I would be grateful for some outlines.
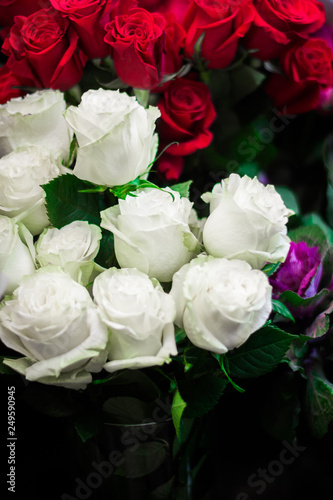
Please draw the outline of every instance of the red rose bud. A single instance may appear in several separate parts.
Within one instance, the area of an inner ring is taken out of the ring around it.
[[[244,37],[250,26],[253,20],[254,12],[252,0],[227,0],[222,2],[218,2],[211,0],[192,0],[183,20],[183,26],[187,34],[185,46],[185,56],[190,59],[196,58],[195,53],[200,47],[200,57],[208,64],[208,68],[213,69],[223,68],[229,65],[234,59],[237,49],[239,40]],[[203,35],[202,44],[200,41]]]
[[[211,143],[213,136],[209,129],[216,117],[216,113],[211,98],[209,88],[203,83],[186,78],[180,78],[172,81],[158,103],[161,114],[159,126],[159,136],[162,149],[169,144],[177,141],[179,145],[171,145],[167,150],[168,155],[183,156],[191,154],[198,150],[206,147]]]
[[[320,39],[311,39],[300,42],[292,47],[282,55],[279,61],[283,75],[275,73],[270,76],[265,87],[266,92],[274,101],[275,106],[279,109],[284,108],[284,112],[294,114],[304,113],[317,108],[321,100],[322,92],[333,85],[333,74],[332,67],[333,55],[332,51],[326,42]]]
[[[160,66],[164,41],[164,30],[166,25],[166,21],[164,17],[158,14],[152,14],[145,10],[140,8],[133,9],[127,14],[119,16],[105,26],[107,33],[104,40],[111,46],[111,56],[114,62],[116,73],[123,83],[127,84],[132,87],[142,89],[151,89],[157,86],[161,82]]]
[[[104,42],[105,31],[104,27],[110,20],[111,9],[113,9],[120,0],[88,0],[84,1],[80,0],[50,0],[53,7],[60,12],[64,17],[68,18],[70,24],[79,36],[79,44],[82,49],[88,58],[102,58],[107,56],[108,52],[108,45]]]
[[[307,38],[309,34],[313,33],[321,27],[325,21],[325,10],[322,3],[315,0],[294,0],[290,1],[272,0],[253,0],[255,11],[255,17],[250,29],[245,37],[245,45],[247,49],[256,49],[254,56],[263,60],[270,60],[280,56],[287,46],[298,37],[302,37]]]
[[[69,89],[81,79],[87,58],[78,48],[78,36],[65,19],[56,11],[52,9],[45,9],[37,12],[28,17],[16,16],[15,22],[10,31],[9,36],[5,39],[2,50],[8,57],[7,66],[21,81],[23,85],[32,86],[40,88],[51,88],[63,91]]]

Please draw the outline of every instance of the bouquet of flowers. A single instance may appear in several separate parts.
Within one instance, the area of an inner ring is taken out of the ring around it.
[[[0,0],[3,65],[0,69],[0,329],[2,378],[21,381],[23,398],[45,414],[67,418],[86,451],[105,426],[123,429],[117,443],[106,449],[108,468],[102,454],[95,454],[94,469],[115,494],[114,477],[138,479],[159,471],[167,459],[172,461],[173,470],[135,499],[197,499],[194,486],[208,448],[198,440],[204,431],[202,426],[229,393],[242,393],[267,376],[277,373],[276,395],[287,394],[287,403],[271,397],[271,425],[266,425],[269,434],[292,443],[305,430],[316,440],[326,435],[333,417],[333,399],[331,318],[333,310],[332,138],[330,134],[333,79],[333,35],[329,3],[316,1],[234,0],[212,2],[208,0],[149,1],[145,0],[52,0],[48,1]],[[98,494],[100,483],[77,484],[76,496],[93,493]],[[159,434],[161,425],[171,422],[173,445]],[[148,426],[143,439],[126,434],[135,425]],[[280,415],[283,424],[276,426],[273,413]],[[120,487],[119,499],[127,495]]]

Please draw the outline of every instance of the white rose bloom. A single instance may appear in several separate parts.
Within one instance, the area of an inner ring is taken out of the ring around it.
[[[68,170],[63,168],[59,160],[55,160],[49,150],[40,147],[32,146],[26,147],[20,147],[0,159],[0,214],[15,217],[17,221],[21,221],[34,235],[40,234],[43,229],[50,225],[45,206],[45,193],[41,185],[46,183]]]
[[[11,294],[18,285],[23,276],[30,275],[35,272],[35,267],[33,249],[33,239],[31,234],[23,227],[17,225],[13,219],[0,215],[0,260],[1,282],[1,296],[6,293]],[[20,237],[20,231],[22,236],[23,242]]]
[[[267,262],[274,263],[284,261],[289,250],[290,240],[287,236],[287,230],[286,226],[288,219],[294,212],[286,208],[281,197],[272,185],[264,185],[258,181],[256,177],[252,179],[247,176],[241,177],[237,174],[231,174],[229,178],[214,186],[212,193],[206,193],[201,196],[203,200],[210,203],[210,213],[203,230],[203,242],[207,253],[215,257],[224,257],[230,259],[243,259],[255,268],[262,268]]]
[[[113,186],[125,184],[144,174],[155,157],[158,143],[158,136],[154,133],[156,120],[160,115],[158,108],[151,106],[147,109],[140,105],[135,98],[116,91],[100,89],[96,90],[90,90],[83,94],[81,103],[77,106],[70,106],[64,116],[76,135],[79,146],[74,174],[79,178],[97,184],[105,186]]]
[[[103,367],[110,372],[126,368],[135,369],[163,364],[171,361],[170,355],[177,355],[173,322],[175,315],[175,305],[173,299],[164,292],[156,280],[150,280],[148,276],[135,269],[120,269],[112,268],[100,274],[95,280],[93,287],[93,295],[98,307],[102,320],[108,327],[110,331],[110,336],[108,356],[109,361]]]
[[[56,157],[60,156],[66,163],[68,161],[71,136],[69,128],[63,115],[66,105],[63,94],[57,90],[41,90],[23,97],[13,98],[5,104],[0,106],[0,156],[6,154],[20,146],[28,146],[32,145],[44,147],[50,151]]]
[[[12,300],[5,301],[4,305],[0,311],[0,337],[6,346],[24,355],[24,358],[14,359],[6,359],[4,363],[25,376],[27,380],[77,389],[84,389],[92,379],[91,372],[100,372],[106,360],[107,329],[100,319],[95,305],[86,289],[74,281],[65,273],[56,268],[45,268],[38,271],[32,276],[24,278],[19,286],[14,292]]]
[[[36,260],[40,266],[55,265],[64,269],[71,277],[85,286],[94,279],[93,273],[97,272],[99,266],[93,262],[100,248],[100,242],[102,235],[100,227],[90,224],[86,221],[75,221],[59,229],[55,228],[49,228],[45,229],[38,239],[35,245],[36,249]]]
[[[119,199],[119,204],[101,212],[101,226],[114,233],[115,253],[120,267],[132,267],[136,268],[161,282],[167,282],[171,281],[173,274],[198,253],[199,242],[189,228],[189,218],[191,213],[192,203],[186,198],[181,198],[179,193],[167,188],[163,190],[148,188],[136,192],[134,196],[128,196],[123,200]]]
[[[267,276],[262,271],[252,269],[250,265],[244,261],[215,258],[208,256],[200,256],[189,263],[175,274],[170,295],[174,298],[177,308],[176,325],[184,329],[187,335],[193,344],[201,348],[222,354],[243,344],[249,336],[264,325],[268,318],[272,309],[271,290]]]

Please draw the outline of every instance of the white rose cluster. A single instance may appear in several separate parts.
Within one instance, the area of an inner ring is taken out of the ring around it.
[[[177,352],[175,325],[183,329],[192,343],[198,347],[216,353],[223,354],[242,345],[251,335],[265,324],[272,310],[272,290],[263,268],[266,263],[282,262],[286,258],[290,243],[287,233],[288,218],[292,215],[272,185],[265,186],[255,178],[233,174],[201,197],[211,206],[209,216],[200,220],[191,201],[184,195],[182,186],[161,188],[144,185],[120,199],[116,204],[101,211],[99,226],[83,220],[76,220],[59,228],[51,227],[45,207],[42,185],[67,172],[63,164],[68,161],[71,135],[76,137],[78,149],[71,173],[84,181],[111,188],[129,183],[138,178],[145,179],[156,154],[158,140],[154,125],[160,113],[156,107],[143,108],[134,98],[120,92],[99,89],[85,92],[78,106],[70,106],[66,112],[63,96],[59,91],[40,91],[24,98],[13,99],[0,108],[0,212],[0,294],[3,299],[0,308],[0,338],[6,346],[24,356],[17,359],[6,359],[5,363],[32,381],[79,389],[92,382],[92,374],[105,370],[112,373],[122,369],[137,369],[170,363]],[[104,268],[96,263],[104,236],[109,243],[113,238],[116,267]]]

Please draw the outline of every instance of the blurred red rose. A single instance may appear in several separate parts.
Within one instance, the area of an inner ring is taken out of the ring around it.
[[[116,16],[114,20],[105,26],[107,33],[104,40],[111,46],[111,56],[114,62],[116,73],[123,82],[133,87],[143,89],[154,89],[162,80],[163,75],[174,73],[180,69],[182,62],[181,50],[183,46],[185,35],[183,28],[176,22],[174,16],[170,14],[165,16],[149,12],[140,8],[130,10],[126,15]]]
[[[162,96],[157,105],[161,112],[161,116],[158,126],[159,137],[161,149],[173,142],[178,142],[179,146],[175,144],[168,147],[167,151],[168,155],[183,156],[191,154],[200,149],[207,147],[213,139],[213,135],[209,129],[216,117],[216,113],[211,98],[209,89],[206,84],[186,78],[172,80],[166,92]]]
[[[190,0],[138,0],[139,7],[143,8],[151,12],[157,12],[163,14],[170,13],[174,14],[175,18],[176,18],[177,22],[182,23],[187,8],[189,4]]]
[[[332,68],[333,54],[331,49],[324,40],[315,38],[304,41],[303,40],[294,45],[282,55],[279,61],[283,75],[275,73],[270,76],[265,87],[266,93],[274,100],[275,106],[279,109],[284,108],[286,113],[297,114],[306,112],[316,108],[320,102],[322,92],[333,85],[333,73]]]
[[[184,163],[184,156],[177,156],[171,155],[166,152],[164,152],[159,159],[157,163],[157,169],[159,173],[164,178],[169,181],[174,181],[178,180],[182,172],[183,167]]]
[[[49,4],[49,0],[0,0],[0,26],[7,26],[13,24],[14,18],[17,15],[29,16],[31,14],[41,9],[45,4]]]
[[[17,88],[12,88],[20,86],[20,80],[14,76],[6,65],[0,68],[0,104],[5,104],[8,100],[24,95],[23,91]]]
[[[185,56],[190,59],[194,57],[195,47],[202,35],[203,37],[200,53],[201,57],[208,63],[208,68],[213,69],[223,68],[229,65],[234,59],[237,49],[239,40],[246,34],[253,20],[254,12],[252,0],[227,0],[223,2],[219,2],[212,0],[192,0],[185,15],[183,26],[187,34],[185,46]]]
[[[50,0],[53,7],[60,12],[65,17],[67,17],[71,25],[79,36],[79,44],[82,49],[88,58],[102,58],[107,56],[108,52],[108,46],[104,40],[105,32],[104,27],[106,23],[110,21],[110,12],[120,0]]]
[[[22,81],[22,85],[33,86],[40,88],[52,88],[64,91],[76,84],[82,77],[84,65],[87,59],[83,52],[77,49],[78,36],[68,24],[68,20],[64,18],[56,11],[52,9],[43,9],[28,17],[16,16],[15,22],[10,31],[9,36],[5,39],[2,50],[9,58],[7,62],[8,68]]]
[[[253,0],[255,11],[255,16],[251,27],[245,37],[245,46],[249,49],[258,49],[253,55],[263,60],[270,60],[280,56],[288,44],[299,37],[303,37],[307,38],[309,34],[313,33],[321,27],[325,21],[325,10],[323,4],[315,0],[295,0],[291,1],[271,0]]]

